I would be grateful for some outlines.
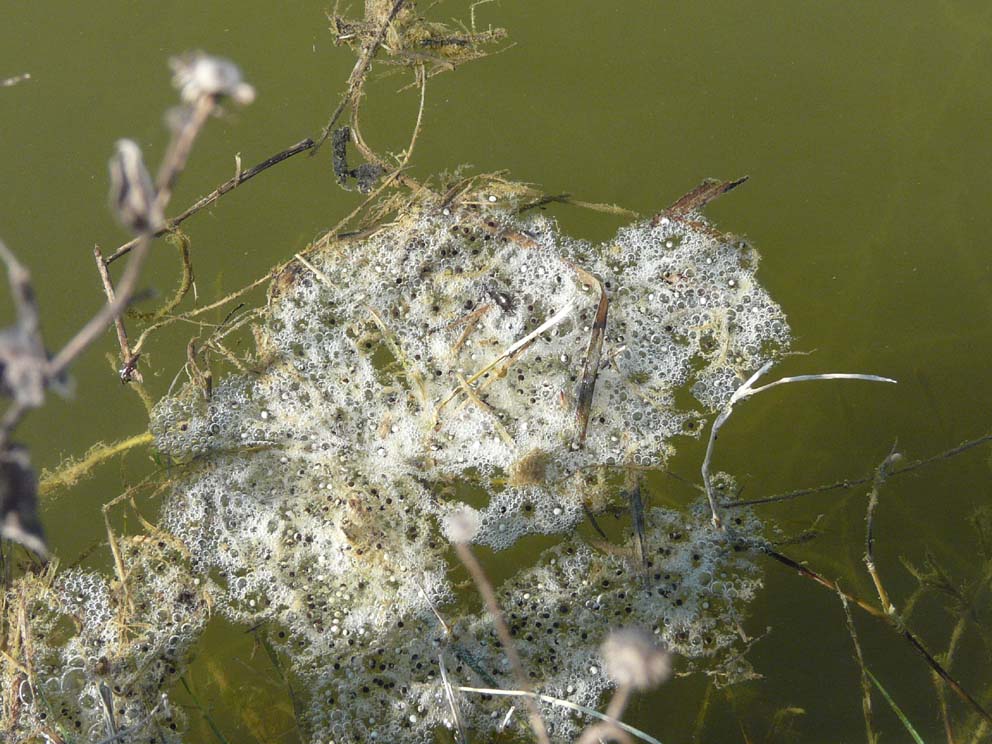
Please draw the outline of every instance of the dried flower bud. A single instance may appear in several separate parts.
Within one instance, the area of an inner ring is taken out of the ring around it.
[[[452,543],[470,543],[479,531],[481,518],[478,511],[470,506],[462,505],[460,507],[447,514],[442,523],[442,530],[445,536]]]
[[[144,164],[140,148],[133,140],[123,139],[116,142],[116,150],[109,162],[111,184],[110,195],[111,207],[119,221],[135,234],[159,229],[163,221],[160,210],[156,205],[156,195],[151,178]]]
[[[652,689],[667,680],[671,674],[671,654],[666,650],[656,645],[651,635],[640,628],[627,628],[611,632],[600,648],[600,652],[608,675],[620,686],[628,686],[641,691]]]
[[[232,62],[226,59],[209,55],[202,52],[192,52],[170,59],[170,66],[174,73],[172,83],[180,92],[181,97],[184,102],[191,104],[206,96],[215,98],[229,97],[239,104],[244,105],[251,103],[255,97],[254,88],[243,80],[240,69]]]

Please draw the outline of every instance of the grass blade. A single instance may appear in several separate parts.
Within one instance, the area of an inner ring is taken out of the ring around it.
[[[924,744],[924,741],[900,708],[874,675],[865,667],[865,672],[890,706],[916,744]]]

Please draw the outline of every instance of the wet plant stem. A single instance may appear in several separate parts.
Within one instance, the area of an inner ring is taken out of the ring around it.
[[[892,464],[901,459],[901,455],[897,452],[894,444],[892,449],[884,461],[877,467],[869,495],[866,516],[866,548],[863,560],[876,588],[882,608],[888,615],[893,615],[896,611],[882,583],[874,558],[874,519],[879,500],[879,492],[881,487],[887,479],[888,471]]]
[[[210,193],[202,197],[176,217],[166,220],[167,226],[156,231],[153,237],[158,237],[168,232],[201,210],[212,205],[224,195],[268,169],[295,155],[308,151],[314,147],[314,141],[307,138],[271,156],[260,163],[244,171],[240,171],[232,178],[221,184]],[[135,249],[138,245],[140,238],[135,238],[120,246],[105,259],[108,265],[123,256]]]
[[[796,571],[801,575],[842,596],[872,616],[885,621],[919,653],[934,672],[965,702],[987,723],[992,724],[992,716],[950,673],[927,649],[921,640],[899,622],[898,618],[864,601],[842,591],[837,584],[767,545],[754,547],[769,557]]]
[[[879,738],[874,726],[871,693],[871,686],[853,619],[850,611],[848,599],[843,592],[837,591],[842,605],[848,630],[854,647],[855,659],[859,667],[862,693],[862,705],[866,731],[866,739],[869,744],[876,744]]]

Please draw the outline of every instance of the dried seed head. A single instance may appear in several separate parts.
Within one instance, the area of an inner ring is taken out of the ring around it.
[[[192,52],[170,59],[170,66],[174,72],[172,83],[179,91],[183,101],[191,104],[206,96],[217,98],[229,97],[239,104],[244,105],[251,103],[255,96],[254,88],[243,80],[240,69],[232,62],[226,59],[209,55],[202,52]]]
[[[453,543],[470,543],[479,531],[480,525],[480,516],[478,510],[466,505],[462,506],[446,515],[442,523],[442,530],[449,541]]]
[[[140,148],[133,140],[123,139],[116,142],[116,150],[109,162],[111,185],[110,194],[111,208],[122,225],[137,234],[156,230],[163,222],[162,214],[156,203],[156,196],[151,178],[144,164]]]
[[[608,674],[619,686],[630,686],[637,690],[650,690],[667,680],[671,674],[671,654],[666,650],[656,645],[651,635],[640,628],[627,628],[611,632],[599,649]]]

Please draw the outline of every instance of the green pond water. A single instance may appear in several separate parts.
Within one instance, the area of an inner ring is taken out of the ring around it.
[[[912,461],[980,436],[989,430],[992,322],[992,151],[988,135],[992,96],[992,5],[980,2],[779,3],[503,2],[476,7],[477,24],[506,27],[513,48],[431,80],[411,173],[419,179],[467,163],[557,192],[653,214],[706,178],[750,175],[750,182],[706,208],[720,228],[751,238],[763,257],[758,279],[789,315],[796,351],[772,373],[865,372],[897,378],[897,387],[839,382],[784,387],[747,403],[723,430],[714,467],[735,474],[748,499],[870,474],[894,444]],[[350,50],[334,47],[321,3],[183,3],[8,3],[0,15],[0,79],[27,72],[32,79],[0,91],[0,236],[33,271],[48,345],[58,347],[98,305],[101,296],[91,248],[111,250],[126,239],[106,209],[106,161],[117,138],[134,137],[156,163],[166,140],[160,116],[174,101],[165,60],[175,52],[200,48],[237,60],[258,92],[257,102],[207,126],[173,200],[174,212],[234,174],[236,152],[246,166],[321,130],[355,61]],[[840,603],[833,593],[770,561],[746,630],[757,638],[749,657],[762,679],[715,691],[701,675],[675,679],[633,705],[626,718],[663,741],[856,741],[865,738],[859,675]],[[251,281],[294,253],[354,208],[361,197],[335,185],[328,147],[315,158],[300,156],[266,173],[188,221],[201,305]],[[878,568],[898,609],[917,586],[901,559],[919,566],[930,553],[959,585],[977,582],[984,571],[969,516],[990,502],[990,451],[984,446],[891,480],[883,487],[876,525]],[[208,630],[187,680],[227,741],[295,741],[290,702],[253,637],[217,621]],[[75,400],[53,400],[17,430],[41,469],[100,440],[112,441],[146,430],[147,416],[139,398],[121,386],[104,356],[117,346],[109,334],[75,366]],[[781,549],[870,603],[878,600],[863,563],[866,486],[759,507],[759,513],[794,535],[817,523],[817,539]],[[110,566],[100,506],[154,466],[140,450],[41,505],[49,542],[63,563]],[[946,740],[930,670],[916,652],[886,624],[853,610],[866,664],[927,742]],[[406,145],[419,103],[408,73],[376,66],[363,111],[364,135],[377,150],[400,152]],[[956,652],[952,673],[988,707],[992,701],[989,587],[985,588]],[[191,329],[175,325],[152,343],[145,374],[152,395],[163,395],[181,368]],[[932,597],[921,601],[908,624],[935,654],[945,652],[957,617]],[[568,234],[592,240],[607,239],[624,220],[562,205],[550,210]],[[167,294],[178,276],[175,251],[161,244],[147,268],[144,282]],[[670,470],[696,483],[705,443],[685,440]],[[648,487],[657,504],[685,504],[695,492],[673,479],[657,478]],[[881,695],[874,695],[875,721],[886,741],[907,740],[907,733]],[[975,727],[969,708],[948,691],[950,718],[961,736]],[[175,699],[190,706],[191,742],[215,737],[185,691]],[[445,2],[429,11],[434,17],[469,19],[468,4]],[[491,562],[497,576],[509,573],[502,556]],[[138,523],[120,518],[116,527],[136,532]],[[143,513],[154,518],[158,504],[144,503]]]

